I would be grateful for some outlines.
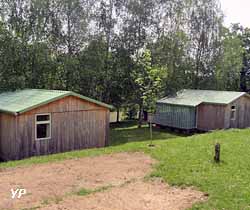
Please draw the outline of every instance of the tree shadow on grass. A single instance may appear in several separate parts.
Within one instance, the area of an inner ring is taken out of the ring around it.
[[[144,124],[141,129],[137,127],[137,121],[123,121],[123,122],[111,124],[111,129],[110,136],[111,144],[109,145],[113,146],[122,144],[130,142],[147,141],[151,140],[150,139],[150,133],[149,124]],[[153,127],[153,141],[156,140],[162,140],[186,136],[186,135],[169,131],[164,129]]]

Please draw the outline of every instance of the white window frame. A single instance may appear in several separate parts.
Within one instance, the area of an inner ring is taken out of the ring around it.
[[[230,115],[230,120],[234,121],[235,119],[236,121],[236,115],[237,111],[236,113],[237,110],[236,105],[233,105],[231,106]],[[231,115],[232,117],[232,112],[234,112],[234,116],[232,119]],[[233,106],[234,106],[236,108],[232,109]]]
[[[42,113],[40,114],[36,114],[35,117],[35,140],[37,141],[46,140],[50,140],[51,138],[51,130],[52,132],[51,125],[51,113]],[[43,138],[37,138],[37,125],[39,125],[40,124],[49,124],[49,137]],[[49,120],[47,121],[37,121],[37,116],[43,116],[45,115],[49,115]]]

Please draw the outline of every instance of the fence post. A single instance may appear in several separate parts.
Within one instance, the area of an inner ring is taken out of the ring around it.
[[[215,152],[214,161],[217,163],[221,162],[220,161],[220,145],[218,142],[215,146]]]
[[[150,142],[149,146],[152,147],[154,147],[153,140],[153,132],[152,128],[153,114],[151,113],[149,114],[148,112],[148,120],[150,131]]]

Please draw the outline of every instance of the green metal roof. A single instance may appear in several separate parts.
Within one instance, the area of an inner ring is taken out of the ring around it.
[[[244,95],[249,96],[248,94],[244,92],[224,91],[204,90],[196,90],[184,89],[184,90],[177,92],[177,95],[172,97],[166,97],[156,102],[159,103],[163,103],[177,105],[182,105],[195,107],[202,103],[217,104],[226,105],[232,102],[240,97]]]
[[[93,99],[80,95],[70,91],[53,90],[33,89],[25,89],[23,90],[19,90],[11,92],[5,92],[0,94],[0,112],[4,112],[17,115],[15,114],[23,113],[38,107],[54,101],[65,97],[68,96],[74,96],[93,103],[107,108],[112,109],[113,107],[109,105]]]

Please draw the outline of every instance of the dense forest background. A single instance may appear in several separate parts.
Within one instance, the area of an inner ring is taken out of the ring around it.
[[[81,94],[112,104],[118,109],[129,107],[130,109],[134,107],[140,110],[152,110],[156,99],[166,95],[170,95],[183,88],[250,91],[250,30],[235,24],[228,28],[223,27],[223,14],[218,0],[79,0],[0,0],[0,87],[1,91],[26,88],[38,88],[72,90]]]

